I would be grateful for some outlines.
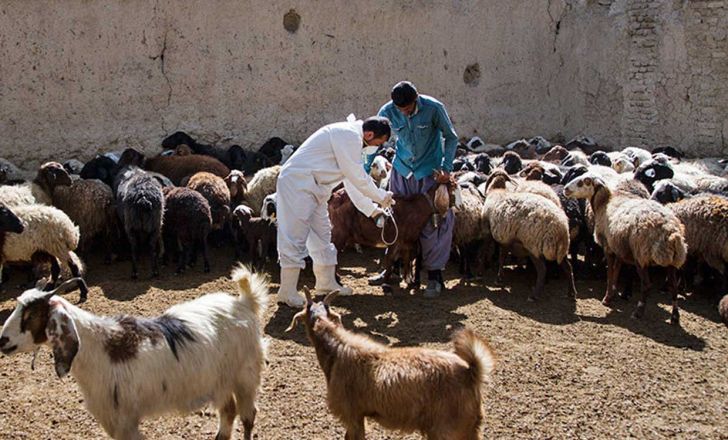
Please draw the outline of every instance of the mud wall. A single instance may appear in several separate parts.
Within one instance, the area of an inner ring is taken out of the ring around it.
[[[28,167],[47,159],[90,158],[97,152],[133,146],[155,153],[163,136],[182,129],[207,142],[255,147],[274,134],[297,144],[322,124],[343,119],[350,112],[363,116],[375,113],[396,81],[410,78],[423,92],[444,101],[461,136],[479,135],[489,142],[502,143],[525,136],[570,137],[586,133],[604,145],[675,145],[696,154],[725,154],[728,147],[728,39],[728,2],[691,0],[507,0],[385,0],[374,2],[280,0],[150,1],[5,1],[0,8],[0,155]]]

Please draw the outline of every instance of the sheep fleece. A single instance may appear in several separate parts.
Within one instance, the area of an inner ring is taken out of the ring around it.
[[[25,229],[21,234],[8,233],[2,251],[4,261],[17,262],[23,262],[30,261],[33,254],[37,251],[43,251],[63,261],[69,258],[68,252],[76,249],[79,239],[79,229],[66,214],[56,208],[43,205],[28,205],[13,209],[14,213],[19,217]]]
[[[718,196],[708,195],[701,195],[668,205],[685,227],[685,239],[687,243],[689,254],[701,257],[713,268],[723,273],[725,264],[728,260],[728,200]]]
[[[490,192],[487,197],[483,209],[484,219],[489,227],[494,240],[503,245],[508,245],[518,242],[532,255],[560,263],[567,254],[569,247],[569,235],[568,220],[563,210],[552,203],[546,201],[543,197],[527,193],[511,193],[504,190]]]
[[[684,236],[684,229],[681,223],[669,209],[653,201],[633,198],[619,197],[621,200],[617,203],[610,201],[605,209],[595,213],[595,240],[603,247],[609,250],[626,262],[634,262],[642,267],[647,267],[652,265],[681,267],[684,263],[687,251]]]

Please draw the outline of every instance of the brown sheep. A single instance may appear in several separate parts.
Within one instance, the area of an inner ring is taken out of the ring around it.
[[[295,315],[287,331],[291,330],[297,322],[304,321],[308,337],[315,349],[320,366],[326,378],[328,407],[346,428],[345,439],[360,440],[365,438],[365,418],[371,418],[385,428],[405,432],[419,431],[429,439],[475,440],[479,438],[483,417],[481,398],[481,386],[491,374],[496,361],[488,342],[469,329],[462,329],[451,337],[455,352],[418,348],[391,348],[376,342],[365,336],[352,333],[342,326],[340,315],[330,309],[330,304],[339,292],[332,292],[321,302],[313,302],[309,291],[304,288],[308,300],[304,310]]]
[[[728,326],[728,295],[725,295],[721,300],[719,304],[718,311],[719,309],[719,314],[723,323],[727,326]]]
[[[230,190],[224,179],[208,172],[198,172],[190,177],[186,184],[187,187],[196,191],[203,195],[209,203],[212,217],[212,230],[218,230],[222,229],[228,219],[230,211]]]
[[[128,148],[123,152],[119,162],[119,167],[126,165],[136,165],[146,170],[156,172],[169,178],[174,184],[179,186],[184,178],[192,175],[198,172],[205,171],[213,174],[222,178],[226,177],[230,172],[229,168],[218,160],[212,157],[203,155],[189,155],[179,156],[175,155],[167,156],[158,156],[147,158],[140,152],[132,148]]]

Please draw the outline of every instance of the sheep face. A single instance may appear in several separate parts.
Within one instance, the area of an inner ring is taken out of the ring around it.
[[[619,173],[624,173],[634,171],[634,166],[630,160],[626,157],[617,157],[612,164],[612,168]]]
[[[517,153],[511,152],[507,152],[504,156],[501,164],[508,174],[515,174],[523,168],[521,158]]]
[[[242,171],[236,170],[231,170],[230,174],[226,176],[224,180],[227,185],[229,189],[231,198],[237,197],[239,193],[240,195],[244,194],[247,190],[247,184],[246,180]]]
[[[10,232],[19,234],[24,231],[24,227],[20,219],[8,208],[2,204],[0,204],[0,232]]]
[[[47,162],[40,167],[38,171],[38,179],[44,182],[49,188],[53,188],[57,186],[70,186],[72,182],[70,175],[60,163],[56,162]]]
[[[276,192],[265,197],[261,210],[261,217],[265,219],[275,219],[277,213],[276,204]]]
[[[74,278],[65,282],[52,291],[48,292],[42,290],[38,287],[24,292],[18,299],[18,304],[15,309],[5,323],[0,334],[0,350],[3,354],[8,355],[36,350],[39,345],[46,343],[52,346],[54,356],[55,368],[59,377],[63,377],[69,372],[74,358],[79,349],[79,338],[73,321],[60,299],[52,297],[85,285],[82,279]]]
[[[587,199],[593,196],[594,192],[596,191],[596,187],[600,182],[600,178],[588,173],[575,179],[569,183],[564,188],[564,193],[567,197],[575,199]]]

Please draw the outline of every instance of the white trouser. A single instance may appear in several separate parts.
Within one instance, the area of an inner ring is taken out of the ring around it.
[[[281,268],[294,267],[305,268],[304,258],[309,254],[313,260],[314,264],[325,265],[337,265],[337,252],[335,247],[331,242],[331,225],[328,213],[328,190],[316,187],[310,188],[294,176],[278,178],[277,187],[277,201],[278,233],[277,246]]]

